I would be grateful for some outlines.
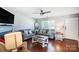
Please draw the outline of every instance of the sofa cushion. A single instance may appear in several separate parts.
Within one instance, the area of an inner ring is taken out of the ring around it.
[[[27,35],[28,35],[28,31],[26,30],[23,32]]]
[[[33,34],[31,30],[29,30],[29,34]]]

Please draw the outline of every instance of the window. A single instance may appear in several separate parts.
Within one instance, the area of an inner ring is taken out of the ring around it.
[[[55,21],[53,20],[52,20],[48,21],[49,30],[50,29],[55,29]]]
[[[45,20],[41,21],[41,25],[42,29],[54,29],[55,27],[55,21],[53,20],[46,20],[44,21]]]

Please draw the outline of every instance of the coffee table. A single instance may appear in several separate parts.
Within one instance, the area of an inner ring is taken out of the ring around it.
[[[42,44],[42,47],[46,47],[48,44],[48,36],[40,35],[36,35],[32,37],[32,43],[37,42]]]

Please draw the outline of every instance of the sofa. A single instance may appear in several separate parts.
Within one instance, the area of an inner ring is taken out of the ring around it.
[[[26,29],[26,31],[25,29],[23,34],[24,36],[23,35],[24,39],[25,40],[32,38],[33,35],[34,37],[35,33],[34,31],[30,29]]]
[[[21,30],[16,30],[13,32],[22,32],[22,34],[23,40],[27,40],[31,38],[33,38],[31,37],[35,35],[34,30],[30,29],[23,29]]]
[[[47,38],[54,39],[55,37],[55,30],[53,29],[48,30],[50,29],[40,29],[36,32],[35,30],[31,29],[24,29],[22,30],[16,30],[23,33],[22,34],[24,40],[28,40],[29,39],[33,37],[31,36],[38,35],[44,35],[49,37]]]
[[[12,31],[11,29],[10,31],[0,32],[0,38],[4,38],[4,35],[7,33],[13,32]]]
[[[47,38],[54,39],[55,37],[55,30],[53,29],[40,29],[37,34],[40,35],[45,35],[49,37]]]

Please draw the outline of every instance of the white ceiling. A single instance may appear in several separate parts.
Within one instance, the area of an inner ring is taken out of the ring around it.
[[[79,8],[77,7],[2,7],[5,9],[11,12],[16,15],[17,14],[26,15],[24,16],[29,15],[30,17],[39,18],[44,17],[48,17],[59,16],[72,14],[79,13]],[[51,13],[46,14],[42,16],[39,15],[41,14],[32,14],[35,13],[39,13],[41,8],[42,9],[45,11],[51,11]]]

